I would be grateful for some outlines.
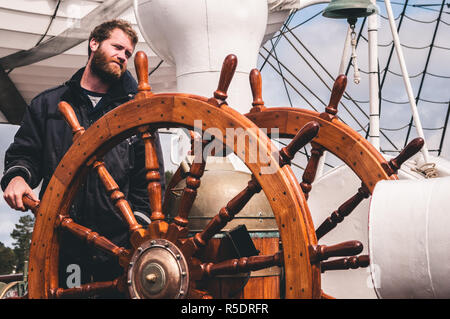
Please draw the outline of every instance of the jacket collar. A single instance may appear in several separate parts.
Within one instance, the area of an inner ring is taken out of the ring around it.
[[[128,70],[126,70],[122,77],[109,88],[107,95],[111,100],[122,99],[129,99],[129,95],[135,95],[137,91],[137,83]],[[81,91],[80,83],[85,67],[79,69],[66,84],[72,89],[79,91]]]

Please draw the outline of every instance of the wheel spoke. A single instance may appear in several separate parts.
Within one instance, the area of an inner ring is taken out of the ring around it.
[[[315,178],[319,163],[319,161],[322,156],[324,152],[324,148],[317,144],[313,142],[311,144],[312,146],[310,159],[309,159],[306,167],[302,176],[302,181],[300,184],[301,187],[306,199],[308,199],[310,190],[312,189],[311,183],[312,184]]]
[[[333,86],[329,103],[324,112],[320,114],[320,117],[326,120],[330,121],[335,118],[338,111],[337,107],[345,91],[347,83],[347,78],[345,75],[341,74],[336,79]]]
[[[203,272],[203,277],[213,277],[219,275],[231,274],[235,274],[245,272],[254,271],[275,266],[282,266],[283,262],[283,255],[282,250],[272,255],[267,255],[244,257],[237,259],[233,259],[225,261],[218,263],[205,263],[201,265]]]
[[[201,149],[196,149],[194,153],[194,146],[191,147],[194,154],[194,159],[186,178],[186,185],[181,196],[179,207],[177,215],[174,219],[173,223],[169,226],[166,238],[174,243],[179,235],[185,235],[187,232],[188,218],[194,202],[197,196],[197,190],[200,185],[202,176],[203,176],[206,164],[206,159],[203,152],[205,148],[213,139],[209,140],[201,140]],[[192,145],[199,142],[199,139],[192,137]]]
[[[208,292],[196,289],[190,289],[188,299],[213,299],[213,298]]]
[[[214,91],[213,97],[207,101],[213,105],[218,106],[226,103],[227,95],[227,91],[235,72],[237,65],[237,58],[234,54],[229,54],[224,60],[221,71],[218,86],[216,91]]]
[[[112,281],[100,282],[96,282],[85,284],[83,284],[78,287],[70,288],[68,289],[58,288],[50,291],[51,296],[56,299],[71,298],[83,298],[95,295],[113,292],[120,290],[120,277]]]
[[[357,193],[345,202],[335,211],[318,227],[316,231],[316,235],[317,239],[319,239],[336,227],[337,224],[343,221],[345,217],[346,217],[361,203],[363,199],[368,198],[370,194],[369,190],[363,185],[359,188]]]
[[[109,196],[113,203],[120,212],[129,226],[130,231],[133,232],[137,230],[143,228],[137,221],[135,217],[129,204],[125,198],[124,194],[120,191],[117,184],[106,168],[103,162],[99,161],[95,161],[93,165],[94,168],[97,172]]]
[[[164,220],[165,217],[162,211],[162,192],[160,180],[161,178],[159,170],[159,166],[155,143],[155,137],[154,133],[146,132],[142,132],[142,138],[144,143],[145,151],[145,157],[146,179],[148,184],[147,188],[149,197],[149,201],[151,209],[151,214],[150,218],[152,222],[157,221]]]
[[[357,241],[349,241],[329,246],[323,245],[310,246],[310,260],[312,264],[323,261],[331,257],[344,256],[350,256],[359,254],[363,250],[363,246],[361,242]]]
[[[146,54],[142,51],[138,51],[135,55],[134,63],[137,77],[138,81],[138,92],[135,97],[135,99],[141,99],[149,97],[154,94],[151,91],[151,87],[149,83],[148,66],[148,58]]]
[[[325,293],[326,292],[321,291],[321,293],[320,298],[323,299],[335,299],[335,298]]]
[[[368,255],[361,255],[359,256],[353,256],[334,260],[323,262],[321,264],[321,271],[322,273],[326,271],[333,270],[342,270],[362,268],[368,267],[370,264],[370,259]]]
[[[413,156],[420,151],[424,144],[424,139],[419,137],[414,139],[406,145],[406,147],[401,151],[399,155],[383,165],[383,167],[387,174],[391,175],[396,174],[399,169],[400,169],[401,165]]]
[[[193,241],[196,247],[202,247],[206,246],[208,241],[232,220],[242,209],[246,205],[253,195],[261,191],[261,187],[253,174],[251,179],[248,183],[247,187],[243,190],[227,203],[227,205],[221,208],[219,212],[216,216],[212,218],[208,224],[202,232],[198,233],[193,237],[188,240]]]
[[[295,156],[296,153],[314,138],[317,134],[320,126],[318,122],[314,121],[311,121],[301,128],[294,138],[293,138],[289,144],[281,149],[279,153],[280,155],[280,166],[289,165],[291,161]]]
[[[68,124],[71,127],[74,141],[85,132],[85,129],[81,126],[80,125],[75,113],[71,105],[65,101],[61,101],[58,105],[58,109],[60,113],[61,113]]]
[[[117,184],[109,173],[105,166],[103,162],[99,161],[95,161],[93,164],[94,169],[96,170],[110,198],[114,205],[118,210],[121,214],[125,221],[128,225],[131,236],[130,241],[135,248],[138,247],[148,234],[143,228],[143,226],[138,223],[128,202],[125,198],[124,194],[120,191]]]
[[[72,220],[71,218],[59,215],[59,227],[63,229],[68,231],[81,239],[86,241],[87,243],[96,247],[103,251],[119,258],[119,263],[122,265],[126,265],[128,261],[129,257],[129,251],[122,247],[117,246],[105,237],[100,235],[92,230],[77,223]]]
[[[262,98],[262,81],[261,74],[259,70],[255,68],[256,69],[252,69],[249,75],[250,84],[253,98],[252,106],[253,106],[251,110],[250,109],[250,113],[257,112],[261,111],[265,109],[264,102]]]

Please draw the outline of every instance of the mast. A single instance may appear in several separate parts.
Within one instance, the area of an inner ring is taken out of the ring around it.
[[[373,14],[368,17],[368,33],[369,55],[369,107],[370,109],[369,142],[380,152],[380,121],[379,98],[379,89],[378,82],[379,84],[378,73],[378,14]],[[372,4],[376,5],[376,0],[371,0]]]

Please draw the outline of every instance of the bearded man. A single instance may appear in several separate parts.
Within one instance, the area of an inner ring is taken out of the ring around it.
[[[75,73],[70,80],[59,86],[45,91],[33,99],[24,116],[22,123],[5,155],[5,170],[1,183],[5,200],[15,210],[25,210],[22,200],[24,194],[38,200],[32,189],[36,188],[42,182],[39,198],[43,195],[54,171],[62,158],[72,144],[72,131],[58,111],[58,102],[67,101],[73,108],[81,126],[86,129],[103,115],[117,106],[130,100],[137,93],[137,84],[127,69],[128,60],[132,55],[138,40],[137,35],[128,22],[119,19],[105,22],[95,28],[90,35],[88,50],[89,58],[86,66]],[[133,136],[117,145],[104,156],[105,165],[125,196],[134,212],[137,220],[144,225],[149,223],[150,209],[146,187],[144,146],[140,136]],[[106,237],[119,246],[128,247],[128,232],[127,225],[116,210],[96,173],[92,169],[81,186],[70,210],[70,216],[76,222]],[[60,287],[70,286],[66,279],[72,273],[66,269],[71,265],[78,265],[81,273],[81,283],[93,281],[105,281],[114,279],[123,272],[116,260],[96,249],[87,246],[69,234],[62,233],[60,244]],[[162,188],[164,189],[164,168],[161,149],[158,136],[156,136],[156,146],[158,154]]]

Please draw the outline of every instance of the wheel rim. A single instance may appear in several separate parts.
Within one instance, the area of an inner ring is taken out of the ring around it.
[[[170,126],[193,128],[194,120],[203,119],[203,130],[213,127],[220,130],[226,137],[226,127],[246,128],[264,151],[269,154],[267,146],[272,144],[267,136],[261,133],[252,122],[225,105],[218,107],[209,104],[205,98],[178,94],[161,94],[144,99],[127,103],[113,110],[91,126],[86,132],[77,139],[61,161],[52,178],[41,202],[35,226],[30,253],[29,292],[30,298],[48,298],[50,291],[58,288],[58,236],[53,230],[58,223],[59,215],[66,215],[77,189],[90,165],[99,158],[116,143],[125,138],[134,134],[138,128],[150,125],[152,129]],[[308,247],[316,244],[315,235],[305,217],[309,215],[305,200],[289,166],[277,167],[275,174],[260,174],[260,169],[266,165],[254,157],[253,162],[242,158],[242,154],[237,154],[247,165],[264,191],[271,204],[280,232],[280,236],[283,242],[284,264],[286,276],[286,298],[311,298],[320,296],[320,271],[318,266],[310,263]],[[234,141],[225,138],[225,145],[235,148]],[[276,158],[272,154],[270,160],[274,165],[278,165]]]

